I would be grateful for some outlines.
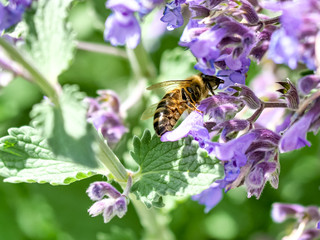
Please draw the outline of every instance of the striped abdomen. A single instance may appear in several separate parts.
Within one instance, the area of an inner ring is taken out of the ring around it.
[[[153,121],[155,132],[156,132],[158,136],[162,136],[165,132],[171,131],[182,114],[187,108],[187,106],[186,102],[182,101],[181,100],[181,93],[180,89],[176,89],[166,94],[159,103],[157,107],[157,109],[154,115],[154,123]]]

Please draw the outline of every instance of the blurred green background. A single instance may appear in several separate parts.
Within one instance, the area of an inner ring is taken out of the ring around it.
[[[270,216],[271,205],[275,202],[298,203],[304,205],[320,205],[319,173],[320,165],[320,135],[316,136],[311,134],[307,137],[312,143],[312,147],[281,155],[281,168],[279,188],[276,190],[267,185],[260,199],[247,199],[245,189],[241,188],[228,192],[220,204],[209,213],[204,215],[204,207],[189,199],[181,200],[169,208],[163,210],[170,220],[170,228],[178,239],[190,240],[195,239],[279,239],[288,229],[293,222],[288,221],[281,224],[274,224]],[[11,184],[0,182],[0,239],[8,240],[15,239],[37,240],[44,239],[79,240],[98,239],[141,239],[143,229],[134,208],[130,204],[128,212],[122,219],[114,218],[109,224],[104,224],[101,216],[92,218],[88,215],[87,210],[92,203],[85,192],[91,182],[105,179],[96,176],[67,186],[56,186],[32,184]],[[97,89],[114,89],[124,102],[132,82],[130,64],[126,59],[108,55],[78,50],[74,60],[69,69],[60,76],[60,84],[70,83],[79,85],[81,90],[85,92],[90,96],[95,96]],[[0,136],[6,135],[8,128],[21,126],[30,123],[29,113],[33,105],[42,99],[42,95],[38,88],[18,77],[0,92]],[[151,57],[158,71],[159,80],[174,78],[177,72],[182,72],[187,76],[193,72],[192,68],[194,59],[185,50],[174,50],[177,46],[181,30],[170,32],[157,39],[148,39],[150,19],[146,19],[143,34],[146,40],[145,45],[152,48]],[[105,18],[109,13],[104,6],[104,1],[93,0],[80,2],[71,8],[70,19],[79,40],[103,44],[103,31]],[[147,105],[152,104],[144,98],[129,111],[126,124],[130,129],[130,133],[125,136],[116,150],[117,155],[123,160],[128,160],[128,151],[133,133],[139,135],[146,126],[151,129],[150,121],[142,123],[139,119],[142,112]],[[249,78],[257,74],[257,67],[252,67],[249,73]]]

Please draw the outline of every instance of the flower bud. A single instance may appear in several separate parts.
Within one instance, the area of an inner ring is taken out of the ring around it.
[[[248,1],[242,0],[242,5],[240,9],[244,12],[243,14],[244,18],[249,22],[247,23],[254,24],[258,23],[259,19],[258,15],[253,6]]]
[[[126,214],[127,210],[127,203],[128,205],[127,198],[129,193],[132,185],[132,180],[131,175],[129,175],[126,188],[122,194],[114,188],[111,184],[104,182],[95,182],[90,185],[87,191],[87,193],[92,200],[96,201],[88,210],[90,216],[94,217],[102,214],[104,219],[104,223],[109,222],[116,214],[120,219]],[[109,198],[102,198],[106,196]]]
[[[299,98],[298,93],[296,88],[293,84],[288,78],[287,81],[288,82],[277,82],[284,88],[282,89],[276,90],[282,94],[281,97],[284,97],[287,101],[288,107],[291,109],[298,109],[299,105]]]
[[[246,120],[235,120],[237,119],[233,120],[226,121],[215,126],[211,128],[211,131],[217,131],[222,129],[221,135],[220,136],[222,141],[226,142],[234,138],[238,133],[239,132],[248,128],[250,124],[250,122]]]
[[[106,195],[107,196],[116,199],[114,198],[119,198],[121,195],[119,191],[115,189],[112,185],[106,182],[95,182],[91,184],[87,190],[87,193],[91,200],[95,201],[100,200]]]
[[[209,115],[215,122],[220,123],[233,118],[239,111],[241,111],[244,106],[243,102],[239,98],[225,94],[218,94],[220,95],[215,95],[208,98],[202,101],[201,102],[199,107],[198,108],[199,110],[204,112],[204,113]]]
[[[233,95],[238,96],[245,102],[245,103],[248,107],[252,109],[256,109],[260,107],[261,106],[261,102],[260,100],[254,93],[251,89],[244,85],[240,84],[235,84],[235,86],[231,86],[231,88],[232,88],[238,91],[238,92]]]

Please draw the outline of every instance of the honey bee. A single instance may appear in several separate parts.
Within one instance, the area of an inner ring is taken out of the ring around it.
[[[196,106],[200,101],[208,96],[209,92],[214,95],[214,91],[218,88],[219,85],[225,81],[215,76],[206,75],[201,73],[200,74],[192,76],[184,80],[174,80],[162,82],[149,86],[146,90],[152,90],[160,88],[165,88],[166,93],[159,103],[154,104],[147,108],[142,115],[141,119],[144,120],[154,116],[153,126],[155,131],[158,136],[161,136],[165,133],[172,130],[178,120],[185,110],[194,111],[192,110],[197,110]]]

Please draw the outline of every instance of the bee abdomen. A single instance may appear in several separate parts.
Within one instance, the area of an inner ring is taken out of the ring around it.
[[[154,123],[154,128],[158,136],[162,136],[165,133],[172,130],[176,123],[179,118],[186,108],[187,107],[182,107],[178,104],[173,101],[168,96],[168,100],[166,95],[158,105],[158,107],[154,116],[154,120],[153,125]]]

